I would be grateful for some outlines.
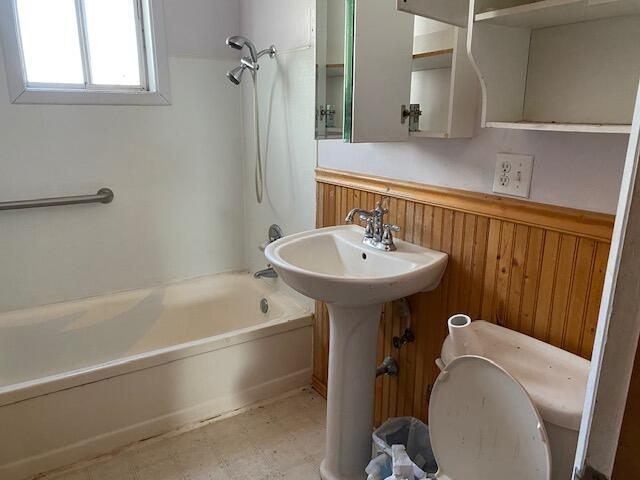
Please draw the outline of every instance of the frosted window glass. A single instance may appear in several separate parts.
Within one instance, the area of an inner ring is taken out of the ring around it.
[[[28,83],[48,83],[83,84],[84,81],[76,12],[74,0],[17,0],[17,6],[26,75]]]
[[[138,44],[134,0],[84,0],[84,6],[85,12],[92,83],[100,85],[137,86],[142,83],[140,79]]]

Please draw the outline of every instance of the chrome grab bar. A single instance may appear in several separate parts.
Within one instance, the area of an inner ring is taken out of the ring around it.
[[[83,195],[62,197],[46,198],[38,199],[0,202],[0,210],[10,210],[57,206],[82,204],[99,203],[107,204],[113,201],[114,197],[113,191],[109,188],[103,187],[94,195]]]

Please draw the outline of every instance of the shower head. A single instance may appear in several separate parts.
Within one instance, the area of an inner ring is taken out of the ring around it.
[[[247,67],[246,65],[240,65],[229,71],[228,71],[226,75],[230,81],[236,85],[239,85],[241,82],[243,73]]]
[[[234,49],[241,50],[246,46],[249,50],[252,62],[257,62],[258,56],[255,46],[245,37],[241,36],[231,36],[226,39],[227,45]]]
[[[249,49],[250,56],[243,56],[240,61],[240,65],[229,71],[226,74],[230,81],[236,85],[241,83],[242,76],[245,70],[250,70],[255,80],[255,78],[259,65],[258,60],[263,56],[267,55],[271,58],[275,58],[276,50],[274,45],[257,53],[255,46],[245,37],[241,36],[231,36],[226,39],[226,45],[237,50],[241,50],[246,47]]]
[[[254,90],[254,114],[255,128],[256,150],[255,188],[256,198],[258,203],[262,203],[263,198],[264,186],[263,170],[260,150],[258,102],[257,77],[257,72],[259,68],[258,60],[262,57],[266,55],[273,59],[276,53],[276,49],[274,45],[257,53],[255,46],[245,37],[241,36],[231,36],[226,39],[226,44],[232,48],[237,50],[241,50],[246,46],[249,50],[250,56],[243,56],[240,60],[240,65],[227,72],[227,76],[233,84],[238,85],[241,83],[243,72],[248,69],[252,75]]]

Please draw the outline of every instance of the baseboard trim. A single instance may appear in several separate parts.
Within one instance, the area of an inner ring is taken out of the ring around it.
[[[68,466],[74,463],[107,454],[139,441],[164,434],[189,424],[207,420],[283,394],[292,390],[308,386],[312,375],[312,368],[306,368],[231,395],[216,398],[201,404],[189,407],[158,417],[135,424],[123,429],[116,430],[38,455],[0,466],[0,477],[4,480],[17,480],[30,478],[53,469],[60,469],[62,465]]]
[[[312,388],[319,394],[326,399],[327,397],[327,387],[321,380],[314,376],[312,378]]]

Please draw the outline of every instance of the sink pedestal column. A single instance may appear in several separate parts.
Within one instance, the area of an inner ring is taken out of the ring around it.
[[[325,458],[320,467],[322,480],[362,480],[366,478],[364,470],[371,458],[373,421],[374,389],[376,370],[376,355],[378,331],[382,305],[351,307],[329,304],[328,308],[330,319],[330,338],[327,415],[327,438]]]

